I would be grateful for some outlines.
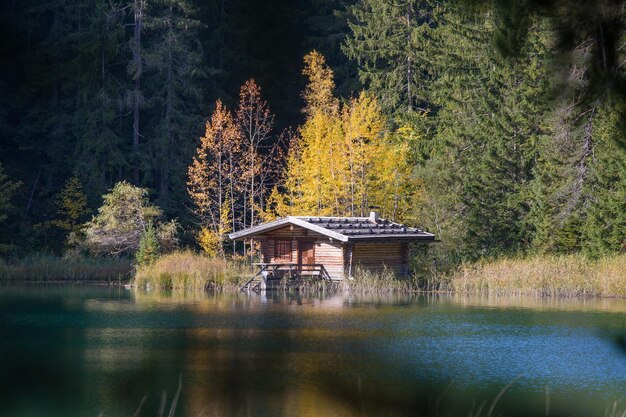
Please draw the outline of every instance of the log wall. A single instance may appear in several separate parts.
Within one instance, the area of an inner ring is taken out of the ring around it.
[[[315,255],[316,263],[323,264],[331,277],[336,280],[344,279],[343,251],[340,242],[330,242],[328,238],[323,239],[318,239],[315,244]]]
[[[397,276],[405,276],[408,272],[408,244],[403,242],[374,242],[370,243],[354,243],[352,250],[352,272],[359,268],[378,273],[383,271],[385,267],[392,270]]]
[[[330,276],[334,279],[343,279],[344,271],[343,253],[341,243],[336,241],[332,241],[326,236],[295,226],[285,226],[285,227],[259,235],[254,237],[255,240],[260,242],[263,262],[268,263],[298,263],[298,242],[305,240],[315,242],[315,263],[324,265]],[[291,241],[291,259],[287,260],[275,258],[275,242],[278,240],[287,240]]]
[[[342,245],[341,242],[331,240],[326,236],[295,226],[285,226],[285,227],[256,236],[253,238],[261,243],[261,249],[264,263],[298,263],[298,242],[304,240],[315,241],[315,263],[324,265],[326,269],[333,279],[342,279],[351,271],[353,275],[357,268],[365,269],[377,273],[381,272],[386,268],[391,269],[397,276],[405,276],[408,272],[408,244],[404,242],[367,242]],[[275,244],[277,240],[291,241],[291,260],[275,259]]]

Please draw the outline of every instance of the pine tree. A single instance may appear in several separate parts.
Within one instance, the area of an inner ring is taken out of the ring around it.
[[[154,187],[157,191],[161,205],[171,211],[180,210],[175,193],[185,184],[184,172],[181,168],[188,160],[192,152],[188,138],[194,135],[201,123],[200,114],[201,83],[206,75],[202,67],[202,49],[197,34],[202,25],[196,18],[196,11],[189,0],[160,0],[151,2],[146,7],[144,20],[145,60],[144,76],[145,84],[145,117],[147,121],[143,136],[148,140],[147,152],[152,156],[150,165]]]
[[[359,66],[359,75],[361,80],[380,100],[383,107],[390,113],[403,112],[411,112],[426,105],[427,99],[424,80],[428,78],[429,57],[425,54],[425,39],[429,30],[430,18],[430,6],[428,2],[416,0],[399,1],[395,0],[366,0],[356,4],[350,8],[351,19],[349,24],[351,32],[343,49],[349,58],[356,60]]]
[[[158,207],[149,202],[147,189],[136,187],[126,182],[119,182],[108,193],[103,196],[103,203],[94,217],[84,225],[85,240],[84,244],[92,253],[112,256],[133,255],[137,252],[143,237],[150,224],[154,226],[159,245],[166,250],[172,250],[177,244],[177,225],[175,221],[165,222],[160,221],[164,212]]]
[[[145,266],[151,264],[159,258],[160,248],[156,230],[153,224],[149,222],[146,227],[140,241],[138,249],[135,258],[136,262],[138,266]]]
[[[626,250],[626,175],[624,167],[626,167],[626,150],[617,144],[615,138],[622,134],[623,125],[620,119],[619,99],[612,105],[605,105],[598,109],[598,114],[594,120],[594,156],[590,168],[590,200],[583,229],[582,246],[585,251],[594,256],[600,256]]]
[[[21,186],[21,182],[12,181],[4,172],[2,165],[0,163],[0,223],[7,219],[8,212],[12,205],[11,200],[16,190]]]
[[[521,55],[514,61],[502,59],[491,46],[490,41],[497,16],[487,13],[481,16],[468,16],[451,6],[439,10],[437,18],[444,22],[431,32],[429,50],[438,51],[431,72],[430,98],[437,111],[432,117],[437,130],[432,134],[425,161],[420,162],[419,175],[424,178],[420,212],[436,224],[425,225],[440,230],[443,237],[457,239],[451,246],[459,248],[468,257],[491,255],[525,249],[531,239],[527,225],[529,209],[528,196],[537,154],[536,144],[545,132],[546,96],[549,90],[547,67],[543,65],[547,53],[549,36],[541,21],[536,22],[533,34],[525,45]]]
[[[348,59],[342,51],[342,47],[346,40],[349,32],[348,20],[349,8],[355,4],[356,0],[312,0],[306,13],[307,17],[304,22],[307,28],[304,44],[307,48],[319,51],[327,60],[329,66],[333,69],[335,81],[337,85],[336,90],[337,96],[348,97],[354,92],[361,89],[358,77],[357,67],[355,61]]]

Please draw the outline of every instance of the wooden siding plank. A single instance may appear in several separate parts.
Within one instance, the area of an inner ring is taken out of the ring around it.
[[[396,275],[406,275],[408,272],[408,247],[407,243],[401,242],[385,243],[378,242],[374,243],[355,243],[353,250],[353,264],[354,268],[359,268],[371,271],[376,273],[381,272],[386,268],[391,269]]]

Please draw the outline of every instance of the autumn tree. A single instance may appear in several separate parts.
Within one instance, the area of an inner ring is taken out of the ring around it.
[[[327,66],[324,56],[317,51],[313,50],[304,57],[305,66],[302,72],[308,79],[308,83],[302,95],[306,103],[303,112],[309,116],[313,116],[317,113],[334,114],[339,110],[339,101],[334,95],[334,90],[335,86],[332,69]]]
[[[303,74],[310,80],[303,93],[305,104],[303,111],[308,117],[299,130],[298,146],[290,148],[285,185],[289,194],[292,214],[303,214],[314,213],[318,215],[330,215],[340,211],[340,202],[344,198],[341,194],[342,188],[339,184],[343,177],[344,166],[342,166],[344,152],[343,147],[339,114],[339,101],[333,96],[334,83],[332,70],[326,65],[324,57],[315,50],[305,56]]]
[[[304,110],[308,117],[300,128],[297,145],[290,148],[285,185],[285,192],[282,197],[276,189],[271,196],[272,203],[280,215],[291,214],[300,214],[365,216],[371,205],[382,207],[384,215],[393,219],[406,215],[409,210],[401,201],[406,200],[409,187],[411,167],[408,161],[408,147],[400,141],[393,142],[391,137],[385,130],[386,120],[376,99],[363,93],[342,106],[332,94],[333,82],[332,70],[325,65],[323,57],[315,51],[305,57],[305,68],[303,72],[310,80],[303,94],[306,103]]]
[[[63,188],[57,197],[55,203],[57,207],[57,218],[50,223],[59,228],[65,232],[66,236],[66,245],[72,247],[78,245],[83,238],[82,234],[83,224],[85,217],[89,212],[86,195],[83,191],[82,185],[78,177],[74,175],[66,181]]]
[[[244,185],[243,190],[242,227],[255,225],[257,221],[257,213],[263,210],[262,203],[265,190],[264,180],[266,176],[263,172],[271,168],[272,154],[269,150],[269,142],[275,116],[271,113],[266,101],[261,99],[261,88],[252,79],[247,81],[241,88],[238,108],[236,114],[236,122],[243,138],[242,151],[244,163],[243,174]]]
[[[220,241],[219,254],[224,255],[225,230],[233,230],[237,227],[234,206],[235,199],[241,189],[242,165],[241,133],[236,125],[233,117],[229,110],[218,100],[214,111],[210,119],[206,123],[205,135],[200,138],[200,143],[192,162],[188,169],[187,191],[192,203],[192,213],[196,218],[200,227],[199,237],[213,235],[212,239]],[[230,207],[228,211],[232,214],[226,218],[223,214],[227,203]]]

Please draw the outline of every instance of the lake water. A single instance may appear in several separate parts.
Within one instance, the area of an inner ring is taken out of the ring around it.
[[[134,416],[149,416],[168,415],[179,381],[183,381],[174,416],[407,416],[488,415],[495,398],[504,387],[511,384],[495,403],[491,415],[516,416],[549,415],[610,416],[605,409],[616,404],[619,415],[626,409],[626,299],[557,299],[442,296],[381,298],[344,295],[329,297],[287,296],[281,293],[212,295],[146,294],[117,288],[77,286],[0,286],[0,416]]]

